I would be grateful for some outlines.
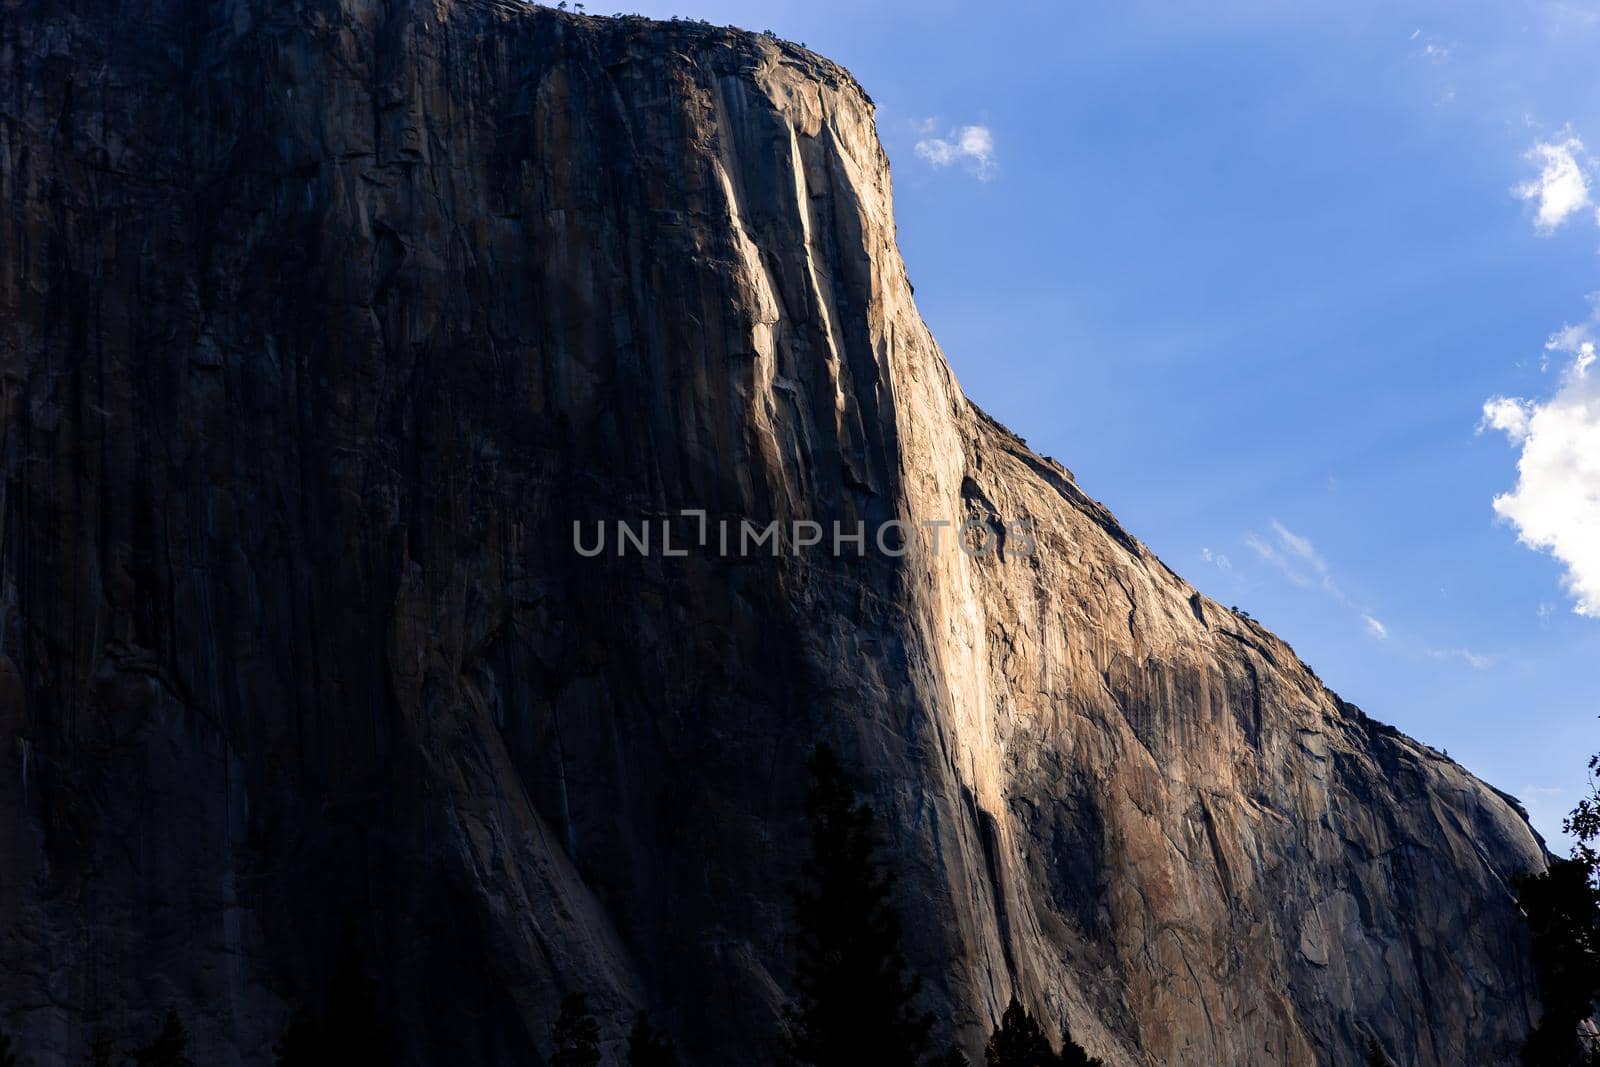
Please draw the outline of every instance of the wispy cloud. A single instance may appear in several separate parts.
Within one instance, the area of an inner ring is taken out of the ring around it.
[[[915,154],[938,169],[959,163],[981,180],[988,181],[996,167],[994,138],[990,129],[982,125],[969,125],[948,131],[943,137],[928,136],[915,143]],[[922,133],[932,133],[937,127],[936,120],[929,119],[918,125]]]
[[[1345,592],[1337,580],[1327,559],[1310,538],[1297,533],[1276,520],[1271,520],[1268,534],[1251,532],[1243,539],[1259,559],[1275,568],[1296,585],[1324,595],[1352,614],[1370,638],[1377,641],[1390,642],[1392,636],[1390,628],[1369,606],[1360,603]],[[1476,670],[1486,670],[1497,662],[1496,657],[1463,647],[1431,648],[1406,640],[1403,634],[1394,643],[1398,650],[1410,654],[1424,654],[1433,659],[1462,662]]]
[[[1453,52],[1453,47],[1438,40],[1420,29],[1416,29],[1409,35],[1409,39],[1416,48],[1419,56],[1435,64],[1443,63],[1450,59]]]
[[[1478,653],[1463,647],[1442,649],[1427,649],[1427,655],[1434,659],[1447,661],[1452,660],[1463,662],[1476,670],[1485,670],[1493,666],[1496,657]]]
[[[1408,38],[1413,50],[1412,54],[1416,59],[1432,68],[1429,80],[1433,87],[1434,103],[1439,106],[1451,104],[1456,100],[1456,90],[1453,82],[1456,73],[1451,63],[1455,50],[1455,45],[1441,40],[1419,28],[1413,31]]]
[[[1320,588],[1345,604],[1349,603],[1334,581],[1327,563],[1309,539],[1295,533],[1275,519],[1270,522],[1272,537],[1266,538],[1253,532],[1246,536],[1245,543],[1264,561],[1275,567],[1296,584],[1309,589]]]
[[[1211,564],[1222,570],[1232,570],[1232,563],[1228,555],[1213,552],[1207,547],[1202,547],[1200,553],[1202,558],[1206,563]]]
[[[1295,534],[1275,519],[1271,524],[1275,533],[1288,549],[1296,556],[1314,566],[1319,572],[1326,573],[1327,569],[1326,563],[1317,552],[1310,540]]]
[[[1552,27],[1560,31],[1586,30],[1594,28],[1600,21],[1600,12],[1588,3],[1582,2],[1565,2],[1565,0],[1557,0],[1544,6],[1544,12]]]
[[[1586,324],[1564,327],[1550,338],[1545,350],[1567,357],[1554,395],[1544,400],[1497,396],[1485,402],[1479,428],[1501,431],[1519,450],[1517,486],[1493,499],[1494,512],[1516,528],[1520,542],[1536,550],[1549,552],[1565,566],[1563,583],[1579,615],[1600,618],[1600,369],[1596,368],[1595,332],[1600,323],[1600,297],[1592,295],[1596,310]]]
[[[1368,609],[1355,603],[1336,581],[1329,563],[1310,538],[1297,534],[1275,518],[1269,523],[1270,535],[1263,535],[1252,532],[1246,535],[1245,542],[1260,559],[1278,570],[1293,583],[1305,589],[1319,591],[1358,615],[1367,633],[1376,639],[1387,640],[1389,633],[1387,626]]]
[[[1561,139],[1535,144],[1526,154],[1527,159],[1540,165],[1539,176],[1517,186],[1512,191],[1520,200],[1537,202],[1535,225],[1540,233],[1551,233],[1574,214],[1590,206],[1590,181],[1581,140],[1569,132]]]

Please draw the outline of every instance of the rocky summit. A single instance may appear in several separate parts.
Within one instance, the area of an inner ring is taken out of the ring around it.
[[[968,402],[917,310],[896,243],[890,176],[868,95],[845,70],[788,41],[699,23],[589,16],[494,0],[0,0],[0,1022],[36,1065],[82,1063],[95,1037],[143,1042],[176,1006],[197,1064],[267,1064],[293,1008],[320,994],[342,942],[370,959],[408,1064],[542,1064],[563,995],[586,993],[611,1064],[641,1007],[696,1066],[778,1063],[797,963],[791,890],[806,861],[806,761],[826,740],[878,815],[911,965],[938,1038],[976,1055],[1011,995],[1113,1065],[1358,1065],[1372,1038],[1408,1067],[1509,1064],[1540,1006],[1511,880],[1546,859],[1517,802],[1336,696],[1272,632],[1194,590],[1051,461]]]

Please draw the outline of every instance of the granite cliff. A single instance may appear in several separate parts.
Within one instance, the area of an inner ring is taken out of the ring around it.
[[[169,1003],[185,1011],[202,1064],[264,1064],[291,1008],[321,995],[333,946],[347,930],[383,975],[392,1019],[419,1064],[537,1064],[562,993],[586,991],[614,1045],[644,1006],[699,1065],[774,1063],[793,963],[787,888],[802,861],[804,760],[819,738],[833,743],[883,818],[925,1005],[974,1052],[1012,992],[1115,1065],[1356,1065],[1370,1035],[1412,1067],[1509,1063],[1538,1006],[1508,879],[1545,859],[1515,801],[1337,697],[1272,633],[1196,592],[1051,462],[969,404],[917,312],[895,241],[890,180],[868,97],[846,71],[791,43],[697,24],[593,18],[487,0],[0,0],[0,1003],[0,1018],[38,1065],[79,1062],[95,1032],[145,1039]],[[906,552],[582,556],[573,522],[694,523],[740,522],[973,522],[1000,544],[981,556],[912,536]],[[1031,522],[1031,554],[1008,523]]]

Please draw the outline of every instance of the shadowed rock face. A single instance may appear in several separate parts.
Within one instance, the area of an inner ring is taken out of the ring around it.
[[[772,1063],[793,962],[786,888],[803,859],[803,761],[820,738],[837,746],[882,817],[925,1005],[974,1052],[1012,991],[1116,1065],[1356,1064],[1370,1034],[1407,1065],[1508,1064],[1537,1004],[1508,879],[1544,863],[1541,845],[1510,798],[1337,698],[1272,634],[1193,591],[1048,461],[969,405],[917,313],[895,243],[889,176],[868,98],[845,71],[791,44],[706,27],[568,16],[489,0],[0,0],[0,916],[0,1016],[39,1065],[77,1061],[97,1028],[120,1041],[147,1040],[168,1003],[184,1008],[202,1064],[264,1063],[292,1005],[319,1000],[342,929],[368,952],[417,1063],[538,1063],[562,992],[587,991],[615,1053],[634,1009],[646,1006],[698,1065]],[[915,536],[905,556],[660,554],[659,523],[688,507],[734,522],[1032,521],[1036,542],[977,557]],[[652,521],[652,555],[574,552],[573,522]]]

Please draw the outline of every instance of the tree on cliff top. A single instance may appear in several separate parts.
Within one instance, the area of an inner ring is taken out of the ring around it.
[[[555,1050],[550,1062],[553,1067],[596,1067],[600,1063],[599,1032],[598,1023],[588,1010],[585,995],[573,992],[564,998],[553,1031]]]
[[[826,1067],[857,1063],[885,1067],[916,1067],[926,1046],[931,1017],[917,1013],[912,1005],[920,984],[909,972],[901,948],[901,927],[892,905],[892,877],[878,861],[879,842],[872,809],[858,799],[832,749],[821,744],[810,762],[811,781],[806,809],[810,825],[811,855],[805,877],[795,890],[798,935],[797,968],[798,1002],[791,1024],[794,1057],[803,1063]]]

